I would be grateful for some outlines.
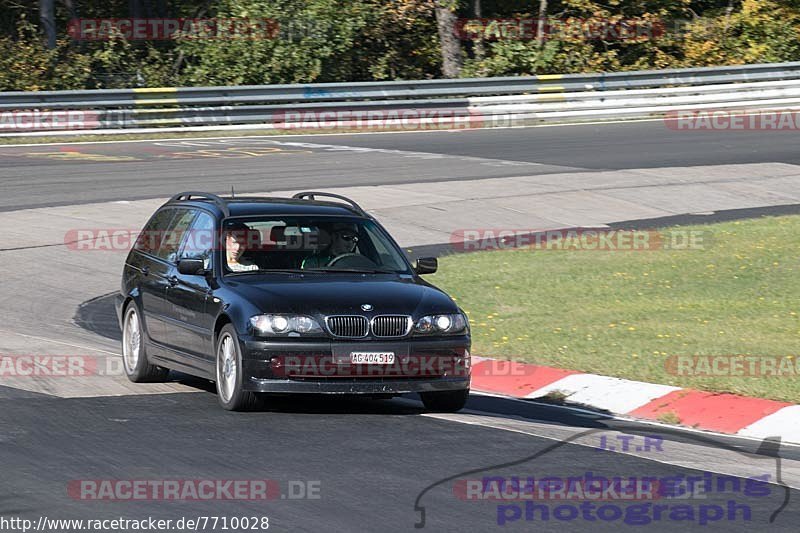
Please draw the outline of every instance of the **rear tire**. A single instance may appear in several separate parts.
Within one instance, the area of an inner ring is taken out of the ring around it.
[[[129,380],[136,383],[157,382],[165,382],[168,376],[169,369],[150,364],[148,360],[145,347],[143,330],[140,315],[135,304],[131,302],[126,308],[124,312],[122,347],[123,367]]]
[[[216,356],[216,385],[219,403],[225,409],[231,411],[243,411],[256,409],[261,406],[261,399],[257,393],[243,390],[243,376],[241,352],[237,334],[233,325],[227,324],[222,328],[217,339]]]
[[[419,393],[425,407],[428,411],[450,413],[460,411],[465,405],[469,396],[469,389],[462,389],[462,390],[435,392],[431,392]]]

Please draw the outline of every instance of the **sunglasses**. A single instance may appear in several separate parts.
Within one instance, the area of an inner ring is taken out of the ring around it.
[[[338,237],[347,242],[357,242],[358,240],[358,236],[354,234],[350,233],[338,233],[337,236]]]

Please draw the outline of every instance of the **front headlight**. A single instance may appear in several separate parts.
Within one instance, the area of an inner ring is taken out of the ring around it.
[[[468,331],[466,318],[462,313],[456,314],[430,315],[421,318],[416,322],[413,329],[416,334],[455,334],[464,333]]]
[[[310,317],[302,315],[279,315],[265,314],[251,317],[250,323],[256,334],[264,336],[288,336],[317,335],[324,332],[317,321]]]

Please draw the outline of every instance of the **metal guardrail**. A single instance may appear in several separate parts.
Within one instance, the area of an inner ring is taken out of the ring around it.
[[[504,125],[510,121],[576,119],[581,118],[651,116],[695,106],[739,107],[800,105],[800,62],[668,70],[467,79],[251,86],[23,92],[0,92],[0,132],[51,131],[70,129],[70,118],[80,127],[92,129],[121,129],[153,127],[243,125],[264,124],[264,128],[297,126],[293,121],[299,116],[329,116],[329,120],[345,122],[355,114],[366,118],[379,116],[384,120],[394,111],[416,110],[422,112],[480,117],[481,126]],[[14,121],[15,117],[26,117],[33,110],[46,118],[38,123]],[[46,119],[55,115],[61,119],[48,126]]]

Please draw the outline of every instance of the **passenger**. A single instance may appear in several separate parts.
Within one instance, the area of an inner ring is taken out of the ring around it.
[[[301,266],[302,269],[318,268],[327,266],[337,258],[343,255],[355,253],[356,248],[358,241],[358,234],[354,225],[337,223],[332,227],[330,242],[325,248],[318,250],[312,255],[304,259]]]

